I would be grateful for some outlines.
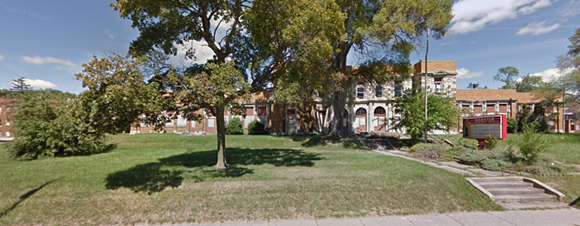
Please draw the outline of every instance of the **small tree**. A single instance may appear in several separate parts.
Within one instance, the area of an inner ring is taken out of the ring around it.
[[[405,92],[404,94],[395,101],[396,105],[395,112],[402,117],[394,119],[394,129],[405,129],[406,133],[411,136],[413,144],[416,143],[423,134],[425,127],[429,130],[446,130],[450,127],[456,125],[457,121],[461,114],[461,110],[456,107],[453,99],[447,98],[440,94],[433,94],[429,95],[427,107],[429,112],[427,120],[425,122],[424,111],[425,92],[418,92],[414,89]]]
[[[82,65],[84,67],[83,72],[74,75],[77,79],[82,80],[82,86],[89,89],[79,95],[78,106],[76,110],[73,114],[78,119],[89,125],[94,133],[101,134],[115,134],[123,132],[143,114],[148,115],[151,123],[157,125],[161,124],[162,117],[156,117],[169,106],[169,102],[163,97],[159,91],[157,83],[146,84],[144,81],[144,76],[140,69],[140,62],[130,57],[116,54],[110,54],[100,59],[96,57],[91,61]]]
[[[548,142],[544,138],[542,133],[538,133],[537,124],[533,123],[525,123],[522,128],[523,130],[523,134],[520,140],[517,141],[517,145],[521,154],[523,158],[526,163],[534,163],[537,159],[538,155],[545,150],[548,146]]]
[[[12,83],[13,87],[13,90],[20,91],[31,89],[29,88],[32,87],[28,84],[26,82],[24,77],[20,77],[22,78],[14,79]]]

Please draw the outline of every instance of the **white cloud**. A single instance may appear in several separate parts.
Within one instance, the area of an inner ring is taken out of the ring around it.
[[[68,60],[61,59],[50,57],[43,57],[37,56],[31,57],[27,56],[23,56],[22,59],[25,62],[38,65],[47,64],[52,64],[50,63],[65,65],[63,66],[67,66],[71,69],[75,69],[79,66],[75,64]]]
[[[567,74],[571,73],[574,69],[573,68],[569,68],[562,70],[558,68],[551,68],[549,69],[543,70],[545,71],[529,74],[535,76],[540,76],[544,82],[548,82],[555,79]]]
[[[109,39],[113,39],[114,41],[115,38],[113,34],[112,34],[107,30],[106,29],[105,34],[106,34],[111,38]]]
[[[475,72],[471,72],[471,71],[465,68],[459,68],[461,69],[457,69],[457,78],[459,79],[470,78],[474,78],[483,76],[484,72],[482,71]]]
[[[546,20],[545,20],[541,22],[536,22],[528,24],[526,27],[520,29],[517,33],[517,35],[531,34],[536,35],[544,34],[552,31],[559,28],[561,25],[560,23],[556,23],[552,25],[546,25],[544,24],[548,21]]]
[[[31,87],[38,88],[56,88],[57,86],[56,84],[46,81],[38,79],[33,80],[31,79],[24,79],[25,83],[31,86]]]
[[[455,17],[451,20],[452,25],[450,29],[451,33],[462,34],[473,32],[483,29],[486,25],[495,24],[508,19],[514,19],[521,15],[530,14],[553,3],[549,0],[490,0],[486,1],[476,0],[461,0],[454,5],[452,10]]]
[[[202,64],[206,63],[209,59],[213,58],[214,54],[212,50],[207,46],[207,42],[203,41],[198,41],[190,40],[181,45],[175,45],[178,50],[176,56],[171,56],[170,60],[173,65],[188,65],[194,63]],[[186,56],[187,51],[193,48],[195,59],[187,59]]]
[[[1,62],[4,58],[4,57],[1,53],[0,55],[0,60]]]

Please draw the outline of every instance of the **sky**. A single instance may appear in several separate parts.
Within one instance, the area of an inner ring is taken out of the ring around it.
[[[556,56],[563,54],[567,51],[568,39],[580,25],[580,0],[460,0],[454,2],[453,9],[454,18],[449,26],[449,34],[438,40],[430,39],[428,60],[448,60],[457,62],[457,88],[461,89],[466,88],[469,83],[476,83],[494,90],[504,84],[498,81],[493,82],[493,77],[501,67],[514,66],[519,70],[521,77],[531,73],[547,77],[560,75],[555,63]],[[119,17],[119,13],[109,6],[112,0],[93,0],[89,1],[69,0],[1,0],[0,8],[0,88],[7,89],[12,88],[12,80],[22,77],[26,79],[27,83],[36,88],[50,88],[79,94],[83,90],[82,83],[74,78],[74,74],[82,71],[81,64],[90,61],[94,56],[101,57],[107,52],[126,53],[131,41],[137,37],[139,32],[131,27],[131,21]],[[188,44],[196,47],[197,61],[202,62],[211,57],[211,52],[199,42],[192,42]],[[411,62],[415,63],[424,58],[424,48],[412,54]],[[349,64],[356,65],[360,63],[355,57],[350,57]]]

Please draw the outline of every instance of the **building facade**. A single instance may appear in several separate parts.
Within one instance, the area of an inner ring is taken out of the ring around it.
[[[12,138],[14,135],[12,131],[13,127],[12,128],[13,121],[11,118],[12,114],[13,116],[14,109],[13,104],[14,106],[14,100],[12,99],[6,99],[0,98],[0,138]]]

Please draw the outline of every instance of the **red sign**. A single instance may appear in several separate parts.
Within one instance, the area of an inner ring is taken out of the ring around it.
[[[463,138],[480,139],[487,139],[489,134],[494,138],[501,140],[507,140],[507,119],[506,115],[486,115],[488,116],[468,117],[463,117]]]

